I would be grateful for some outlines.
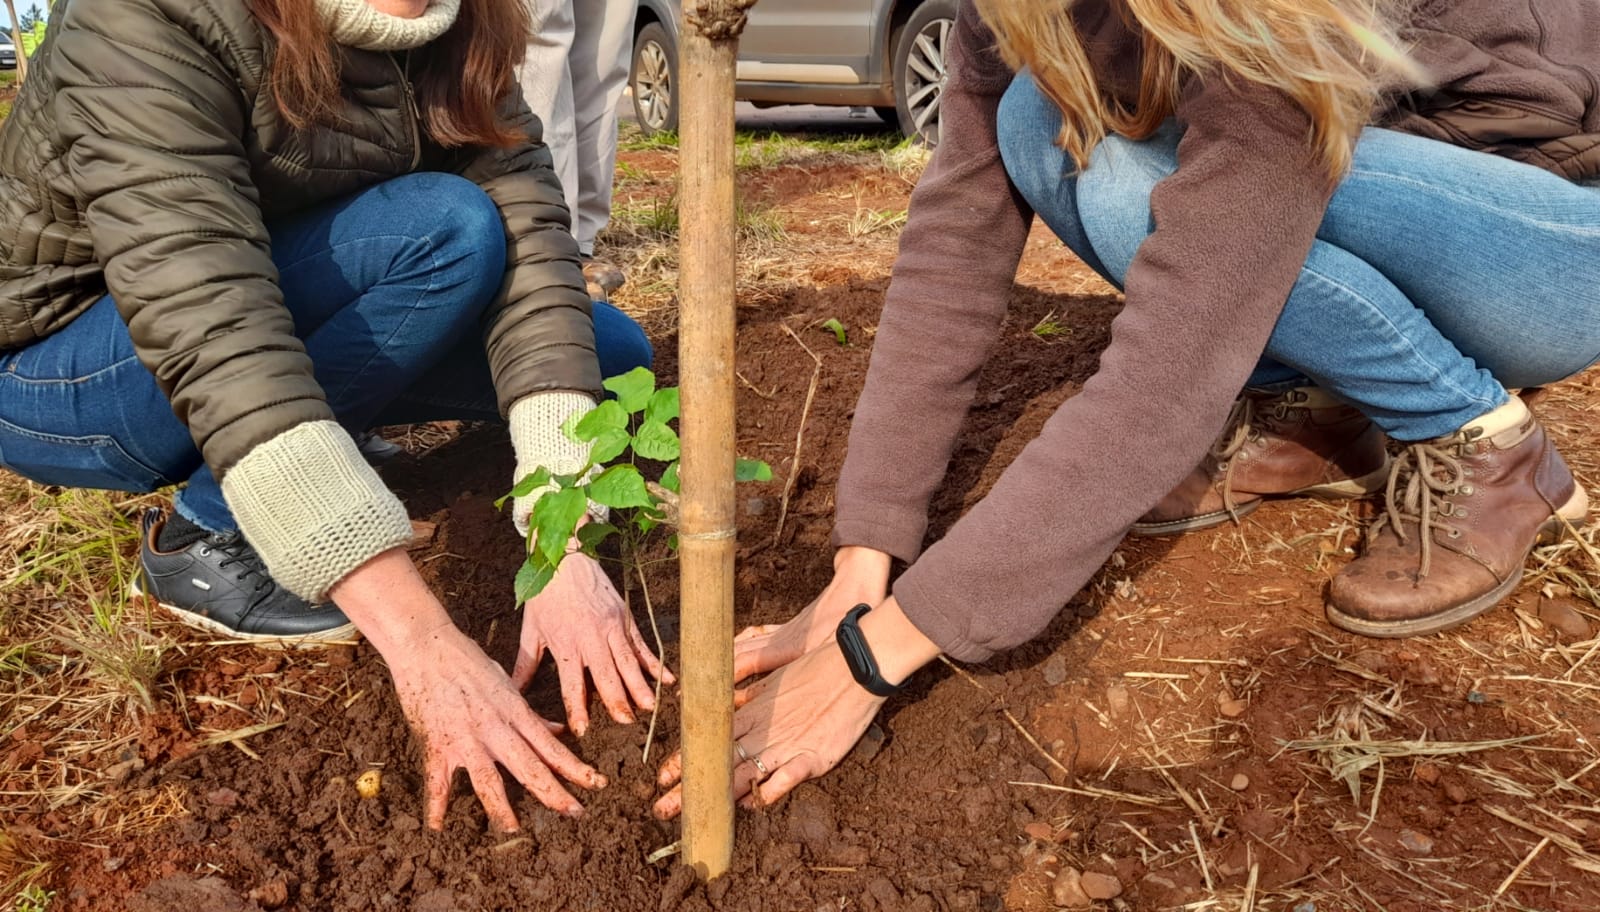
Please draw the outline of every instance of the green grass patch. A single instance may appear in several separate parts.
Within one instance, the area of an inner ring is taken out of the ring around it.
[[[624,123],[619,126],[618,147],[623,151],[637,152],[642,151],[676,151],[678,147],[678,134],[674,131],[661,131],[647,136],[637,124]]]

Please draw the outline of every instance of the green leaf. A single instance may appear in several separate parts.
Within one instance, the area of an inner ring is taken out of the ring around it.
[[[496,508],[500,509],[506,501],[514,498],[526,496],[534,491],[547,485],[550,481],[550,473],[548,469],[541,466],[534,472],[526,476],[514,486],[511,492],[495,501]]]
[[[578,436],[576,427],[593,409],[583,412],[575,412],[568,416],[562,424],[561,429],[564,436],[575,442],[583,442]]]
[[[587,413],[573,425],[573,439],[579,442],[591,441],[596,439],[608,429],[626,429],[628,424],[628,415],[616,401],[606,400]]]
[[[774,474],[769,464],[761,460],[737,458],[735,468],[735,482],[767,482],[772,480]]]
[[[556,568],[545,560],[543,554],[534,554],[529,557],[520,568],[515,579],[515,591],[517,603],[521,605],[541,593],[553,578]]]
[[[622,464],[609,468],[588,484],[588,497],[598,503],[613,508],[648,507],[654,503],[647,490],[644,480],[637,467],[631,464]]]
[[[656,421],[646,421],[633,436],[632,445],[635,453],[644,458],[664,461],[677,460],[680,454],[680,443],[677,433],[664,423]]]
[[[632,438],[626,429],[610,428],[602,432],[595,440],[589,457],[591,464],[604,464],[616,458],[626,450]]]
[[[619,533],[618,529],[610,523],[590,522],[578,528],[576,533],[583,552],[592,556],[601,542],[611,535]]]
[[[664,471],[659,484],[664,488],[675,493],[679,493],[680,489],[679,462],[673,461]]]
[[[655,389],[655,375],[645,367],[638,367],[625,374],[604,380],[602,385],[615,395],[620,408],[627,414],[637,413],[646,407]]]
[[[651,397],[645,411],[645,417],[647,421],[657,421],[666,423],[680,416],[680,390],[676,387],[670,387],[656,391]]]
[[[831,331],[834,335],[837,342],[841,347],[847,344],[847,334],[844,325],[836,318],[831,318],[822,324],[821,328]]]
[[[639,511],[634,514],[634,523],[641,533],[647,534],[660,524],[660,520],[643,511]]]
[[[679,544],[679,536],[675,533],[670,535],[667,541],[667,547],[674,551],[678,550]]]
[[[579,520],[587,510],[587,498],[581,488],[565,488],[545,494],[536,504],[533,511],[531,525],[537,536],[537,546],[552,566],[558,566],[565,552],[567,544]]]

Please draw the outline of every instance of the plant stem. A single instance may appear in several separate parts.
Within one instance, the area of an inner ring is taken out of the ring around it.
[[[624,545],[625,554],[629,556],[627,562],[636,572],[655,643],[657,658],[665,668],[665,655],[663,642],[659,630],[648,590],[648,585],[644,572],[644,565],[636,560],[637,550],[633,541],[629,538]],[[657,676],[655,683],[654,704],[643,750],[642,761],[647,765],[660,712],[662,688],[662,676]]]

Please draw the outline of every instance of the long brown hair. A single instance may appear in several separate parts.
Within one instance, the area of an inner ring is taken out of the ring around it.
[[[413,75],[418,107],[425,129],[434,141],[445,147],[512,145],[524,138],[498,115],[499,102],[512,90],[515,71],[524,54],[531,20],[523,0],[463,0],[455,22],[442,37],[412,53]],[[312,0],[249,0],[253,12],[272,34],[277,45],[267,82],[284,119],[298,129],[335,122],[340,101],[339,53]]]
[[[1282,91],[1310,115],[1312,126],[1311,144],[1335,179],[1348,170],[1357,134],[1366,123],[1383,86],[1396,79],[1414,84],[1427,78],[1403,51],[1394,29],[1408,0],[1110,0],[1142,36],[1141,78],[1136,107],[1130,109],[1104,96],[1070,13],[1079,0],[978,0],[979,12],[995,33],[1001,53],[1012,67],[1029,66],[1041,90],[1064,112],[1060,143],[1081,168],[1087,166],[1090,153],[1110,131],[1136,139],[1148,138],[1174,110],[1185,76],[1215,72]]]

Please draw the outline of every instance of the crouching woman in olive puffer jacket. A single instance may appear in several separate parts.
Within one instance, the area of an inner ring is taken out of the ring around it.
[[[592,405],[604,377],[650,361],[650,346],[631,319],[589,300],[551,157],[513,79],[529,24],[521,0],[74,0],[60,8],[13,115],[0,130],[0,465],[46,484],[143,491],[182,482],[173,516],[146,518],[143,590],[193,624],[262,640],[319,640],[361,630],[385,657],[406,713],[427,747],[429,824],[441,826],[453,770],[464,767],[497,826],[517,827],[494,763],[500,763],[554,810],[577,815],[581,808],[550,771],[589,789],[605,780],[564,748],[518,694],[547,648],[559,662],[570,724],[585,728],[585,669],[612,715],[631,722],[633,705],[652,706],[646,675],[666,675],[602,572],[579,554],[525,613],[521,653],[512,677],[460,632],[407,558],[408,513],[364,460],[351,434],[379,424],[446,418],[508,419],[521,470],[540,464],[572,472],[587,456],[558,431],[565,418]]]

